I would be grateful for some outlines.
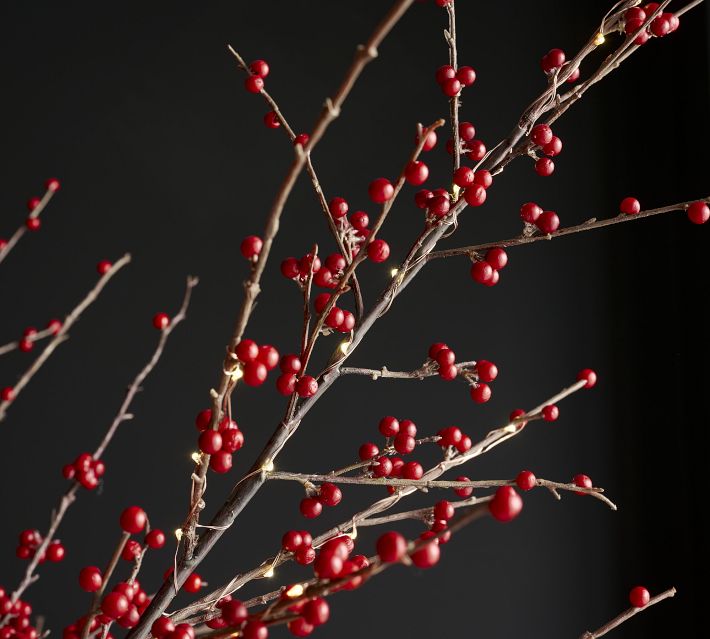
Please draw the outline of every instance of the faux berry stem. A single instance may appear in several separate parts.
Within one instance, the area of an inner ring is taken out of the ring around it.
[[[131,261],[130,255],[126,254],[120,259],[104,274],[100,278],[96,284],[86,296],[71,312],[64,320],[61,327],[56,334],[47,344],[42,352],[19,379],[12,388],[13,396],[11,400],[0,401],[0,422],[4,421],[9,405],[14,402],[31,379],[49,358],[58,346],[69,338],[69,331],[78,320],[82,314],[98,297],[106,285],[116,273]]]
[[[28,341],[34,343],[56,333],[56,328],[50,327],[23,337],[23,341]],[[19,339],[8,343],[0,347],[0,356],[4,355],[17,349],[20,347],[21,342]]]
[[[422,379],[438,375],[438,364],[430,359],[420,367],[412,371],[391,371],[385,367],[378,369],[372,369],[353,367],[343,367],[339,370],[341,375],[354,375],[367,376],[374,380],[381,378],[402,379]],[[458,371],[464,371],[475,367],[477,361],[457,362],[456,367]]]
[[[0,251],[0,263],[4,262],[3,261],[20,240],[29,230],[23,220],[22,226],[21,224]],[[47,205],[56,193],[57,189],[48,186],[39,202],[32,208],[27,217],[33,219],[38,218]]]
[[[456,71],[458,67],[457,42],[455,4],[455,0],[451,0],[446,6],[448,17],[448,30],[445,31],[445,37],[449,51],[449,65]],[[450,122],[452,130],[453,142],[453,150],[452,155],[453,169],[452,173],[456,171],[460,165],[460,153],[459,110],[460,102],[458,93],[450,98]],[[453,189],[458,189],[455,185]]]
[[[306,170],[309,175],[315,193],[332,234],[342,255],[351,261],[352,255],[336,225],[335,221],[329,210],[328,201],[325,195],[311,158],[310,147],[304,148]],[[271,108],[292,143],[296,140],[296,135],[276,101],[266,89],[262,88],[260,93]],[[361,318],[363,311],[363,301],[360,286],[355,274],[352,279],[352,286],[356,307],[356,318]],[[251,71],[240,54],[229,44],[228,49],[235,58],[240,69],[250,75]]]
[[[267,479],[301,482],[325,482],[360,485],[408,487],[416,489],[425,489],[434,488],[445,489],[469,487],[474,488],[486,488],[517,485],[515,479],[505,480],[450,481],[426,479],[414,480],[386,477],[359,477],[332,475],[295,473],[283,471],[272,471],[267,474]],[[584,488],[572,483],[561,483],[543,479],[536,479],[536,485],[553,491],[562,490],[588,494],[604,502],[613,510],[617,510],[616,505],[603,494],[604,489],[599,487]]]
[[[645,606],[641,607],[631,607],[598,629],[592,632],[588,631],[581,635],[579,639],[596,639],[606,634],[637,614],[646,610],[651,606],[669,598],[674,597],[677,592],[675,588],[671,588],[651,598]]]
[[[710,203],[710,196],[698,200],[686,201],[654,209],[645,210],[633,215],[621,214],[614,217],[600,220],[592,218],[578,225],[563,228],[551,234],[538,234],[530,236],[520,236],[500,241],[431,252],[426,259],[431,260],[462,255],[475,256],[478,252],[495,247],[508,247],[534,243],[543,240],[551,240],[555,238],[600,228],[675,211],[684,211],[692,204],[697,201]]]
[[[191,299],[192,291],[198,283],[198,278],[188,277],[182,304],[176,315],[172,317],[168,326],[161,331],[157,346],[151,357],[126,390],[126,395],[115,417],[92,456],[94,460],[99,459],[108,447],[121,423],[133,418],[129,411],[133,400],[160,359],[170,336],[176,327],[186,319],[186,315]],[[71,486],[61,497],[57,508],[53,511],[49,528],[43,537],[43,541],[36,550],[26,569],[22,580],[12,594],[11,599],[14,604],[22,595],[40,577],[35,572],[41,558],[52,541],[67,511],[74,501],[81,486],[80,482],[74,481]],[[143,550],[137,563],[137,569],[140,569],[140,563],[147,548],[147,545]],[[1,620],[1,628],[7,620]]]

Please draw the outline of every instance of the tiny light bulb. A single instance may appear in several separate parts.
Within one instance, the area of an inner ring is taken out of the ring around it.
[[[272,459],[269,459],[262,467],[262,471],[266,472],[270,472],[274,470],[274,464]]]
[[[513,433],[517,431],[517,426],[514,424],[509,424],[503,429],[504,431],[509,433]]]
[[[390,272],[392,278],[396,277],[399,271],[398,268],[392,268]]]
[[[339,347],[342,353],[345,354],[347,353],[350,342],[344,341],[342,341]]]
[[[181,540],[183,533],[182,529],[179,528],[174,531],[175,537],[179,540],[177,541]]]
[[[197,452],[193,452],[190,457],[195,463],[199,463],[201,461],[201,457],[199,453]]]
[[[353,530],[347,535],[353,540],[355,540],[357,537],[358,535],[357,530],[354,526]]]
[[[242,378],[244,374],[242,369],[241,366],[237,368],[236,368],[232,374],[233,379],[237,380]]]
[[[285,594],[290,598],[295,598],[299,597],[303,594],[304,590],[303,586],[300,584],[296,584],[287,590]]]
[[[597,46],[603,45],[605,41],[605,37],[603,33],[599,32],[596,36],[594,40],[594,44]]]
[[[272,565],[264,574],[264,577],[268,578],[272,578],[274,575],[274,569]]]

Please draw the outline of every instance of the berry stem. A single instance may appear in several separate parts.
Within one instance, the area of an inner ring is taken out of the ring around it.
[[[455,1],[451,0],[446,6],[448,17],[448,29],[444,33],[449,51],[449,64],[454,70],[458,70],[456,21],[455,6]],[[457,94],[450,98],[450,122],[452,130],[453,142],[453,151],[452,156],[453,168],[452,175],[460,166],[460,152],[459,111],[459,95]],[[459,190],[454,186],[455,191]]]
[[[22,339],[33,343],[41,340],[55,333],[55,329],[50,327],[36,332],[26,336]],[[4,355],[17,349],[20,345],[20,340],[16,340],[0,346],[0,356]]]

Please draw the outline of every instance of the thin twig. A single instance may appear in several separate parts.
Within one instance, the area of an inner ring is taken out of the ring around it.
[[[622,613],[592,633],[588,631],[581,635],[580,639],[596,639],[606,634],[637,614],[646,610],[650,607],[664,600],[675,596],[676,592],[676,588],[671,588],[651,598],[647,604],[643,608],[632,607]]]
[[[126,254],[119,260],[101,277],[93,288],[79,304],[71,312],[64,320],[61,327],[54,337],[49,341],[42,352],[27,370],[13,386],[13,398],[8,401],[0,401],[0,422],[4,420],[9,405],[16,400],[19,395],[35,374],[42,366],[60,344],[69,338],[69,329],[77,322],[81,315],[97,298],[110,279],[131,260],[130,254]]]
[[[422,379],[438,375],[439,370],[437,362],[430,360],[414,371],[391,371],[385,367],[378,369],[373,369],[354,367],[343,367],[339,370],[341,375],[357,375],[370,377],[374,380],[381,378],[404,379]],[[459,373],[470,369],[474,369],[476,365],[476,361],[468,361],[455,364]]]
[[[455,5],[455,1],[451,0],[446,6],[448,17],[448,30],[444,32],[449,51],[449,64],[456,72],[458,68],[457,39]],[[459,113],[460,100],[458,93],[450,98],[450,121],[452,132],[453,145],[452,160],[454,173],[460,166],[460,152]],[[457,193],[457,187],[454,185],[454,192]]]
[[[18,349],[23,341],[34,343],[39,341],[51,335],[55,334],[57,329],[52,327],[49,327],[28,335],[21,340],[14,340],[0,347],[0,356]]]

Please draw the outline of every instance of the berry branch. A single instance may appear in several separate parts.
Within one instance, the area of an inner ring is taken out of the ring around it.
[[[606,634],[637,614],[662,601],[675,596],[676,592],[676,588],[671,588],[651,598],[647,590],[641,587],[637,587],[631,590],[630,596],[632,607],[622,613],[598,629],[593,632],[586,631],[579,639],[596,639]]]
[[[34,197],[27,201],[27,206],[29,213],[25,221],[8,240],[0,238],[0,263],[4,262],[3,261],[24,235],[27,232],[35,232],[41,227],[40,215],[60,187],[60,182],[56,179],[52,178],[45,182],[45,192],[41,198]]]
[[[479,252],[496,247],[501,247],[505,248],[532,243],[542,240],[551,240],[555,238],[609,226],[675,211],[685,211],[693,223],[704,223],[710,216],[707,205],[710,201],[710,196],[702,199],[678,203],[659,208],[636,212],[622,213],[614,217],[600,220],[592,218],[580,224],[560,229],[552,233],[528,235],[524,233],[517,237],[494,242],[450,249],[435,251],[428,255],[426,259],[431,260],[462,255],[466,255],[476,259]]]
[[[0,347],[0,356],[4,355],[15,350],[19,349],[24,352],[31,350],[34,344],[48,336],[55,335],[61,326],[61,322],[57,320],[52,320],[46,328],[38,331],[34,329],[27,329],[25,333],[21,339],[12,341]]]
[[[64,320],[61,326],[54,336],[48,343],[40,355],[12,387],[5,387],[0,393],[0,423],[4,420],[9,406],[19,395],[35,374],[49,358],[56,348],[69,338],[69,330],[77,322],[81,315],[97,298],[111,278],[127,264],[131,261],[130,255],[126,254],[119,260],[104,272],[94,287],[86,296],[71,312]]]
[[[58,506],[52,513],[49,527],[40,544],[36,549],[25,571],[23,578],[11,595],[10,601],[14,604],[40,576],[34,572],[54,539],[57,531],[69,508],[75,500],[78,492],[82,486],[90,490],[98,486],[97,464],[101,464],[99,474],[103,475],[104,464],[100,460],[113,438],[120,424],[133,418],[130,409],[133,400],[150,374],[155,368],[163,353],[168,340],[175,328],[184,320],[191,300],[192,291],[198,282],[197,278],[188,277],[181,307],[166,327],[161,330],[157,346],[151,357],[126,390],[126,394],[117,414],[93,454],[80,456],[74,464],[65,466],[63,473],[66,478],[74,480],[71,486],[61,497]],[[0,621],[0,629],[8,622],[9,616]]]
[[[459,104],[460,86],[458,91],[450,98],[450,122],[452,131],[453,145],[452,160],[454,174],[460,165],[461,146],[459,128]],[[456,75],[458,68],[457,39],[455,5],[455,0],[451,0],[446,6],[448,17],[448,30],[445,30],[445,38],[447,42],[449,50],[449,65]],[[456,81],[460,83],[460,79],[456,78]],[[455,88],[455,84],[449,92]]]
[[[440,365],[434,360],[427,360],[420,368],[410,371],[391,371],[385,367],[378,369],[371,369],[355,367],[343,367],[339,370],[341,375],[357,375],[370,377],[374,380],[381,378],[404,379],[421,379],[438,375],[440,371]],[[457,376],[464,376],[469,371],[473,371],[476,365],[476,361],[468,361],[455,364],[457,371]]]

